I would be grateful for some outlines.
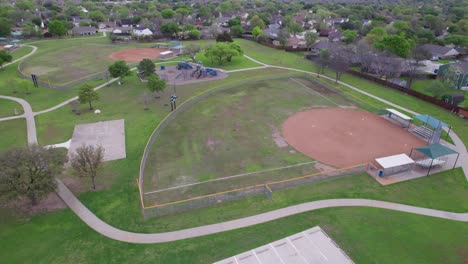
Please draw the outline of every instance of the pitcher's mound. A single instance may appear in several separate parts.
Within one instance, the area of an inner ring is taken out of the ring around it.
[[[418,147],[426,145],[424,141],[413,135],[404,129],[389,122],[383,118],[375,114],[368,112],[356,110],[336,108],[322,108],[298,113],[292,116],[285,121],[282,126],[283,135],[288,143],[302,153],[327,164],[339,167],[353,166],[370,162],[376,158],[403,153],[409,154],[412,147]]]
[[[109,55],[109,58],[113,60],[123,60],[127,62],[132,63],[139,62],[144,59],[159,59],[160,55],[160,53],[168,50],[169,49],[151,48],[135,48],[133,49],[129,49],[116,52],[113,53]]]

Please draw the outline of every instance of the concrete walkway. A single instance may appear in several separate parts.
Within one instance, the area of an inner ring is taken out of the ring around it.
[[[24,44],[20,46],[24,46],[31,47],[33,50],[29,53],[24,56],[13,61],[2,66],[3,67],[5,67],[15,63],[24,59],[32,55],[36,52],[38,48],[34,46],[30,45],[29,45]]]
[[[309,202],[280,209],[261,214],[225,222],[165,233],[146,234],[129,232],[115,228],[104,222],[95,215],[79,201],[69,189],[57,178],[58,188],[57,193],[78,217],[97,232],[107,237],[112,239],[130,243],[161,243],[202,236],[250,226],[309,211],[326,208],[341,207],[372,207],[446,219],[457,221],[468,222],[468,213],[455,213],[388,202],[363,199],[334,199]],[[6,96],[0,96],[0,98],[16,101],[22,105],[24,109],[24,114],[19,117],[25,117],[27,121],[28,139],[28,144],[37,143],[36,129],[34,119],[34,115],[52,111],[68,103],[73,98],[54,107],[35,113],[33,112],[29,103],[22,99]],[[415,114],[417,113],[380,98],[369,94],[345,83],[339,82],[342,84],[361,93],[388,104],[396,108]],[[310,72],[283,67],[263,64],[263,66],[273,67],[308,73]],[[459,139],[455,133],[452,134],[455,144],[464,144]],[[102,88],[104,85],[94,88],[97,89]],[[322,77],[333,80],[332,78],[324,76]],[[466,155],[466,150],[462,155]],[[3,118],[0,121],[7,119]]]
[[[22,105],[22,106],[24,110],[24,114],[16,116],[3,118],[0,118],[0,121],[4,121],[9,120],[20,118],[24,118],[26,119],[27,127],[27,136],[28,144],[38,144],[37,135],[35,121],[34,114],[31,107],[29,103],[23,99],[18,98],[14,97],[0,95],[0,99],[4,99],[11,100],[15,101]]]
[[[410,213],[463,222],[468,222],[468,213],[455,213],[412,206],[375,200],[361,199],[333,199],[310,202],[292,206],[252,216],[215,224],[186,229],[177,231],[150,234],[136,233],[125,231],[115,228],[104,222],[87,209],[61,181],[58,181],[58,194],[63,200],[75,213],[79,217],[89,226],[97,232],[109,238],[123,242],[143,244],[168,242],[214,234],[267,222],[305,212],[326,208],[341,207],[370,207]]]

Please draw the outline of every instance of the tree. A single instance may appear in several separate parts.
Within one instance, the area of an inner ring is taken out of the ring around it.
[[[67,27],[64,22],[63,22],[59,20],[52,20],[48,25],[49,33],[60,37],[66,35],[68,30],[67,31]]]
[[[262,29],[258,26],[257,26],[253,28],[252,32],[252,36],[255,38],[256,38],[262,33],[263,33]]]
[[[86,84],[79,89],[78,101],[82,104],[88,103],[89,105],[89,110],[91,110],[93,109],[92,105],[92,101],[94,101],[99,100],[99,96],[98,94],[90,85]]]
[[[441,18],[437,17],[439,16],[430,15],[431,14],[424,16],[424,22],[425,26],[429,28],[434,32],[436,36],[441,35],[445,27],[444,23]]]
[[[437,80],[434,81],[430,83],[432,84],[428,86],[425,90],[434,97],[438,99],[442,99],[445,95],[448,95],[453,92],[453,90],[448,83],[443,81]]]
[[[102,164],[104,156],[104,150],[102,146],[82,145],[76,149],[76,154],[72,154],[71,161],[71,166],[76,172],[80,177],[90,177],[92,181],[92,185],[93,189],[96,189],[95,181],[98,171]]]
[[[240,36],[244,34],[244,30],[241,25],[235,25],[230,28],[230,30],[231,34],[235,36]]]
[[[11,62],[12,60],[12,55],[8,52],[4,50],[0,50],[0,69],[3,68],[3,64],[6,63]]]
[[[328,66],[330,59],[330,54],[328,49],[322,49],[320,52],[319,57],[317,63],[317,77],[320,77],[320,74],[322,74],[327,66]]]
[[[307,32],[305,35],[305,40],[308,47],[309,48],[314,45],[318,38],[318,35],[315,33],[311,32]]]
[[[420,63],[425,60],[430,59],[431,55],[427,50],[419,47],[414,47],[411,51],[408,57],[409,58],[407,61],[409,78],[408,83],[408,89],[411,89],[414,78]]]
[[[0,37],[6,37],[10,35],[11,33],[12,24],[11,23],[8,19],[0,17]]]
[[[352,51],[343,46],[335,44],[334,45],[330,45],[329,54],[329,63],[331,67],[335,70],[335,82],[337,83],[338,81],[341,77],[344,72],[347,71],[351,63],[351,57],[353,56]]]
[[[121,80],[126,76],[130,75],[130,69],[125,61],[116,61],[114,64],[110,65],[108,70],[109,70],[110,75],[114,78],[120,78]]]
[[[255,15],[255,17],[254,15],[250,21],[250,25],[252,28],[259,27],[261,29],[265,28],[265,24],[263,20],[257,15]]]
[[[281,28],[278,33],[277,35],[277,39],[280,44],[283,48],[286,47],[289,41],[290,35],[289,31],[285,28]]]
[[[298,23],[294,21],[290,23],[287,27],[289,32],[295,36],[298,33],[303,32],[303,27]]]
[[[175,34],[180,31],[180,28],[178,24],[174,22],[169,22],[167,23],[162,25],[160,29],[162,34],[171,35]]]
[[[205,56],[211,60],[212,63],[215,59],[217,61],[219,65],[223,64],[224,61],[231,61],[233,56],[239,56],[243,54],[243,52],[240,46],[234,43],[231,43],[219,42],[214,46],[210,47],[205,50]]]
[[[197,29],[193,28],[195,29],[191,29],[189,32],[189,37],[193,39],[200,39],[201,35],[201,32]]]
[[[176,9],[175,12],[176,13],[181,15],[182,19],[181,19],[183,23],[185,16],[187,16],[190,12],[190,10],[188,8],[184,7],[180,7]]]
[[[104,21],[105,20],[105,16],[104,15],[101,11],[97,10],[95,11],[91,11],[89,14],[89,18],[93,20],[93,21],[100,22]]]
[[[216,35],[216,42],[233,42],[231,35],[227,32],[225,31],[221,34]]]
[[[161,80],[158,75],[153,73],[148,78],[147,87],[152,93],[157,92],[163,92],[166,87],[166,82],[165,80]]]
[[[0,188],[7,198],[14,198],[20,196],[26,196],[34,206],[39,200],[56,189],[56,184],[55,177],[61,173],[63,165],[66,161],[66,156],[52,148],[46,148],[35,145],[31,145],[27,148],[9,150],[0,156]]]
[[[241,25],[241,21],[240,19],[236,17],[237,18],[233,18],[228,21],[228,22],[229,27],[233,28],[231,27],[238,25],[236,26],[240,26]]]
[[[349,44],[355,41],[357,37],[357,33],[355,31],[351,30],[345,30],[343,33],[344,38],[344,42],[348,44]]]
[[[161,11],[161,16],[166,19],[172,19],[175,15],[176,13],[171,9],[167,8]]]
[[[385,36],[382,40],[375,42],[374,47],[378,49],[387,51],[396,55],[400,57],[406,58],[408,55],[411,49],[413,43],[409,40],[402,36],[396,35],[387,35],[389,36]]]
[[[388,35],[385,29],[381,27],[374,27],[366,36],[365,38],[368,43],[372,45],[377,42],[382,40],[384,37]]]
[[[184,52],[189,55],[193,62],[196,62],[196,54],[201,51],[201,47],[195,44],[190,44],[184,48]]]
[[[145,78],[151,75],[152,74],[154,74],[156,67],[154,63],[154,62],[149,59],[144,59],[138,64],[137,68],[140,76],[145,77]]]

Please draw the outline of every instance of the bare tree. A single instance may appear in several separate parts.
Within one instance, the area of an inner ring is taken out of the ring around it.
[[[93,189],[96,189],[95,180],[98,171],[102,164],[104,155],[104,150],[101,146],[83,145],[76,149],[76,154],[72,155],[71,161],[71,165],[73,169],[77,172],[78,176],[83,177],[91,177]]]
[[[0,157],[0,189],[2,194],[9,198],[15,198],[19,196],[24,196],[28,197],[32,204],[36,205],[39,200],[55,190],[57,184],[54,178],[62,171],[63,165],[66,161],[66,156],[54,149],[49,149],[41,147],[37,145],[31,145],[29,148],[9,150]]]
[[[201,47],[199,45],[191,44],[184,48],[184,52],[189,55],[193,62],[196,62],[196,54],[201,51]]]
[[[330,67],[334,69],[335,73],[335,82],[338,82],[344,72],[346,72],[351,64],[351,60],[354,55],[354,53],[351,49],[346,47],[346,46],[335,44],[331,45],[330,46]]]
[[[367,72],[370,68],[373,57],[372,52],[373,51],[372,46],[368,44],[368,42],[363,39],[363,40],[359,41],[356,46],[356,54],[358,61],[360,65],[360,71],[363,72]]]
[[[407,63],[409,79],[408,82],[408,89],[411,89],[412,84],[414,79],[417,72],[417,68],[419,67],[421,62],[430,58],[432,56],[431,55],[427,50],[422,48],[418,46],[415,46],[411,51],[410,56],[408,56]]]
[[[327,66],[328,68],[328,66],[330,62],[330,53],[328,49],[322,49],[320,51],[316,66],[317,66],[317,77],[319,78],[320,76],[324,71]]]

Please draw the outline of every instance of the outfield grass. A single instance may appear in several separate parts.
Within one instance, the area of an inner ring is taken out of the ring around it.
[[[15,115],[15,111],[14,110],[16,109],[18,115],[23,113],[24,111],[21,105],[15,101],[3,99],[0,99],[0,118],[2,117],[6,117]]]

